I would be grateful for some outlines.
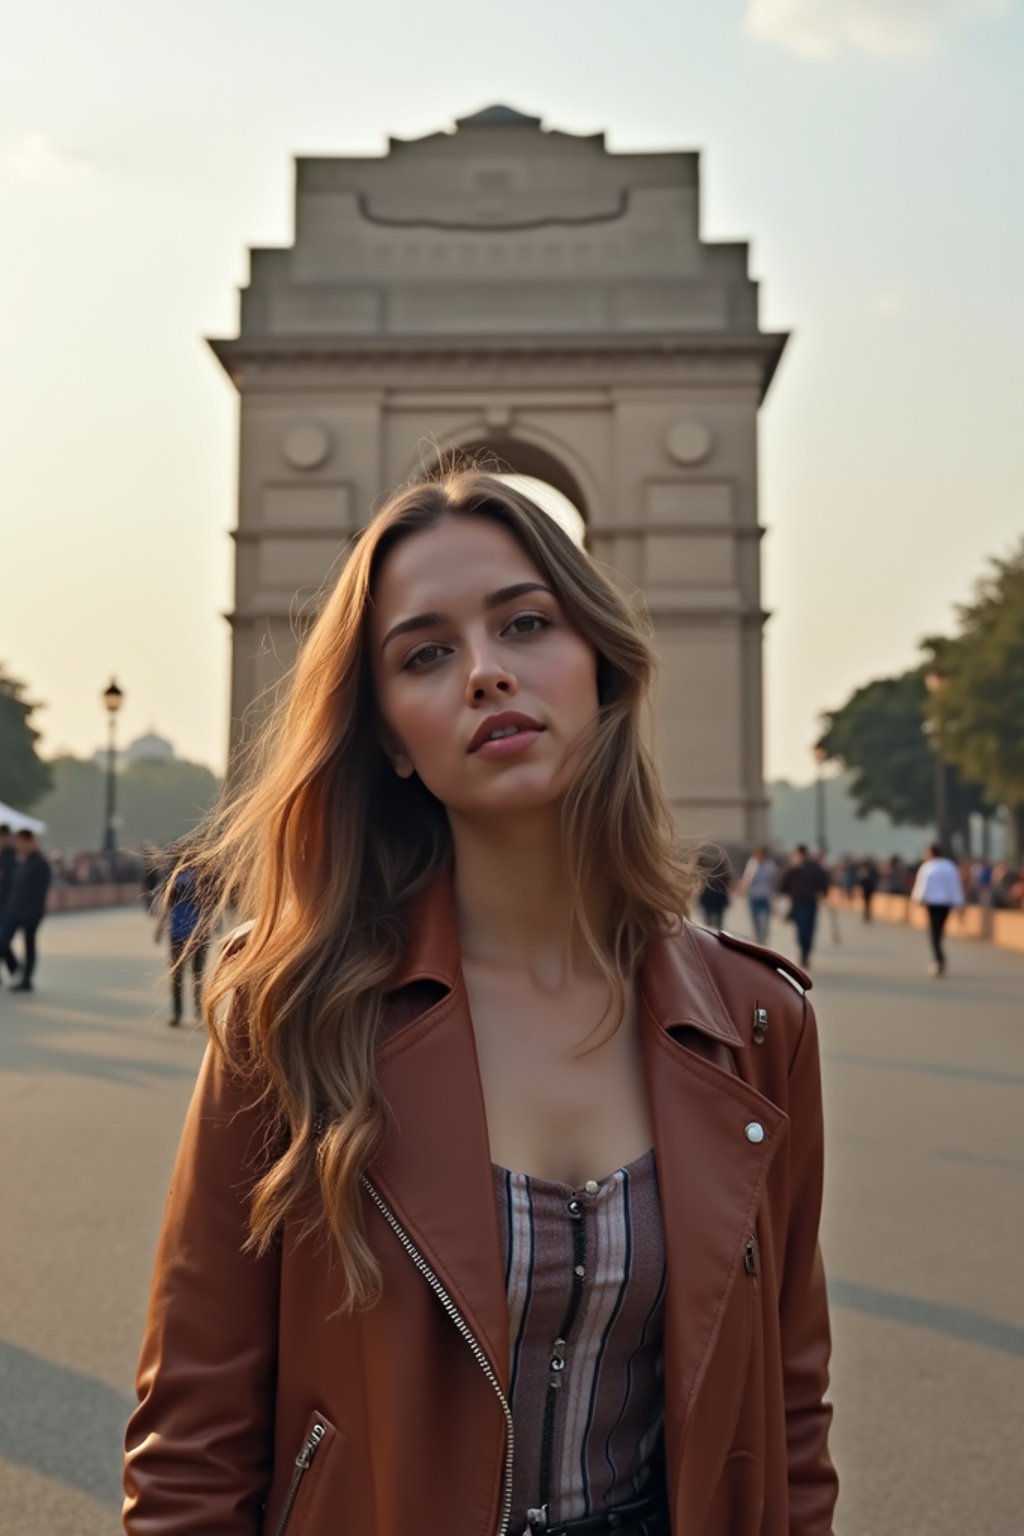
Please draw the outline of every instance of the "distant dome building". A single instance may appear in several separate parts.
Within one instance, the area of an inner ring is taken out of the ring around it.
[[[146,762],[168,762],[177,760],[175,750],[172,743],[154,732],[149,732],[133,740],[126,748],[118,750],[115,755],[115,766],[119,772],[133,763]],[[109,763],[109,748],[99,748],[93,753],[92,761],[98,766],[106,770]]]
[[[137,738],[126,747],[123,753],[123,762],[130,763],[148,761],[174,761],[176,756],[173,743],[151,731]]]

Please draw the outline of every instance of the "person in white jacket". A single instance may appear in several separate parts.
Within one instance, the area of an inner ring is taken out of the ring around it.
[[[943,943],[943,934],[950,910],[954,907],[962,910],[965,900],[962,885],[956,864],[944,854],[940,844],[934,844],[918,870],[911,899],[925,905],[928,914],[930,939],[934,958],[928,974],[937,977],[944,976],[946,969],[946,961]]]

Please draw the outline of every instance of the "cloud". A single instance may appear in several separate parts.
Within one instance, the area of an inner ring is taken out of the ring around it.
[[[806,57],[826,57],[846,49],[881,55],[903,55],[927,52],[947,30],[963,21],[1005,15],[1013,0],[750,0],[743,24],[746,32],[754,38],[779,45]]]
[[[0,153],[0,168],[24,181],[37,182],[64,181],[83,178],[92,174],[92,166],[87,162],[56,147],[46,135],[36,134],[27,136],[13,147]]]

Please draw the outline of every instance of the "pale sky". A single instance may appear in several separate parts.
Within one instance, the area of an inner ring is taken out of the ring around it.
[[[768,776],[808,779],[818,716],[868,679],[913,665],[921,636],[946,629],[990,555],[1006,553],[1024,529],[1024,208],[1024,5],[1008,0],[646,0],[560,4],[523,0],[509,13],[462,0],[349,7],[306,0],[267,9],[239,1],[51,0],[9,13],[0,65],[0,549],[5,557],[0,612],[0,660],[45,703],[43,749],[91,753],[104,737],[101,692],[113,672],[126,693],[123,738],[157,728],[182,754],[222,769],[225,749],[236,458],[236,397],[202,338],[235,334],[248,247],[291,243],[292,155],[383,153],[387,136],[425,135],[485,105],[502,101],[569,132],[606,131],[610,150],[701,149],[704,237],[749,239],[764,328],[794,332],[761,418],[765,582]]]

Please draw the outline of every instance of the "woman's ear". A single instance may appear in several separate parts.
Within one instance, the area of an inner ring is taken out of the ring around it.
[[[390,730],[384,727],[380,732],[380,743],[385,754],[398,777],[406,779],[411,778],[415,771],[411,759],[398,740]]]
[[[412,777],[415,771],[411,760],[406,752],[400,748],[388,754],[395,772],[400,778],[407,779]]]

